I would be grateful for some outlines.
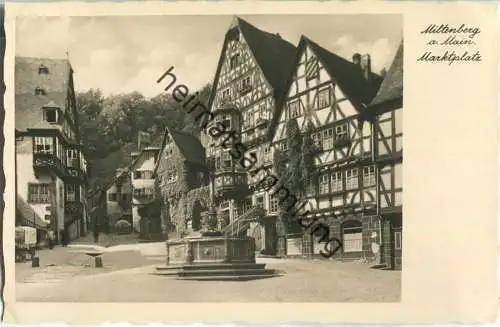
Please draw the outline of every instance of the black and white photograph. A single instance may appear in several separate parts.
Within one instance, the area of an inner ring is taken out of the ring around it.
[[[19,302],[401,302],[401,280],[404,266],[403,249],[403,15],[397,14],[280,14],[235,14],[223,15],[87,16],[18,16],[15,25],[15,244],[15,292]]]

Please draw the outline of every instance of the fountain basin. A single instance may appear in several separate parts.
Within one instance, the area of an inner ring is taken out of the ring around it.
[[[171,276],[180,279],[209,280],[245,280],[262,278],[276,276],[277,274],[275,270],[265,268],[265,264],[257,264],[255,260],[255,241],[252,237],[244,236],[238,237],[216,236],[196,236],[173,240],[166,241],[166,266],[156,267],[156,274]]]

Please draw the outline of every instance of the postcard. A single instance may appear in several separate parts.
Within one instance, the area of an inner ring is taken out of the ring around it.
[[[58,2],[5,4],[5,84],[4,161],[6,185],[3,227],[4,319],[13,323],[58,322],[96,324],[106,322],[333,323],[474,323],[495,321],[497,310],[497,118],[499,31],[496,5],[486,3],[348,2],[143,2],[110,3]]]

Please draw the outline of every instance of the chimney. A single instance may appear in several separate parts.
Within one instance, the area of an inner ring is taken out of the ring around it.
[[[147,132],[139,131],[138,134],[138,150],[141,151],[143,147],[144,147],[150,144],[151,142],[151,134]]]
[[[355,53],[352,57],[352,60],[354,64],[359,66],[361,63],[361,55],[359,53]]]
[[[369,54],[364,54],[361,58],[360,65],[364,75],[365,79],[369,81],[371,78],[371,72],[372,74],[371,67],[371,58]]]

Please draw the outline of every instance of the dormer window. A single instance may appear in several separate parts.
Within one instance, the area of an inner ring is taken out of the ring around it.
[[[43,112],[43,117],[44,121],[49,123],[54,124],[58,122],[58,110],[55,108],[45,108]]]
[[[300,99],[297,99],[289,103],[288,107],[289,111],[289,118],[292,119],[293,119],[300,116],[301,115],[300,104]]]
[[[242,93],[245,93],[250,91],[252,87],[251,84],[251,77],[249,76],[246,77],[241,80],[240,88],[240,92]]]
[[[230,96],[230,90],[229,88],[224,90],[223,89],[222,96],[222,100],[225,101],[223,100],[228,100]]]
[[[316,78],[319,76],[319,68],[318,59],[316,58],[310,58],[306,64],[306,79],[308,80]]]
[[[233,69],[240,65],[240,55],[239,53],[235,53],[230,59],[230,68]]]
[[[38,69],[38,73],[41,75],[42,74],[48,74],[49,72],[48,68],[44,65],[42,65],[44,64],[40,65]]]
[[[35,90],[35,95],[46,95],[46,94],[45,90],[39,87],[36,87]]]

